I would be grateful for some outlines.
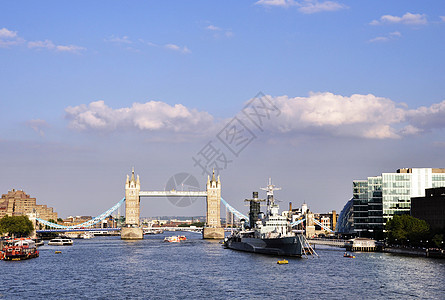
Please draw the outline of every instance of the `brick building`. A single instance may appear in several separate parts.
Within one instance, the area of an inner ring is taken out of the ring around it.
[[[36,198],[32,198],[22,190],[17,190],[13,189],[6,194],[3,194],[0,200],[0,219],[6,215],[13,216],[25,215],[33,213],[36,213],[37,217],[46,220],[52,219],[57,221],[57,213],[53,211],[53,207],[48,207],[45,205],[36,205]]]

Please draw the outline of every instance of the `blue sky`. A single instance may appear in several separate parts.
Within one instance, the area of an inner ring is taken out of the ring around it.
[[[39,202],[53,206],[61,216],[98,214],[117,202],[123,194],[123,181],[133,165],[141,176],[143,189],[163,189],[169,177],[178,172],[190,172],[204,184],[205,178],[191,160],[260,91],[282,112],[267,122],[257,136],[221,173],[224,197],[238,209],[245,210],[243,200],[265,183],[269,176],[284,189],[279,193],[284,205],[291,200],[296,206],[306,201],[314,211],[340,210],[351,195],[351,181],[406,167],[444,167],[445,87],[445,7],[441,1],[308,1],[267,0],[263,1],[74,1],[2,1],[0,12],[0,191],[4,193],[13,188],[22,188]],[[204,205],[197,203],[186,208],[177,208],[161,198],[143,206],[143,215],[173,214],[177,215],[204,214]]]

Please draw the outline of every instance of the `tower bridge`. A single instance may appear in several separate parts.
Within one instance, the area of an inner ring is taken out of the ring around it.
[[[108,210],[86,222],[77,225],[67,226],[51,222],[38,218],[35,219],[40,223],[53,229],[47,230],[37,230],[37,232],[47,232],[55,230],[60,231],[79,231],[88,230],[109,216],[125,203],[126,219],[126,223],[121,229],[121,239],[143,239],[143,230],[140,221],[140,197],[195,197],[206,198],[206,224],[202,233],[204,239],[220,239],[224,238],[224,229],[221,225],[220,214],[221,203],[232,213],[240,219],[248,219],[248,217],[241,213],[224,200],[221,196],[221,182],[219,176],[216,179],[213,172],[212,178],[208,177],[205,191],[141,191],[139,176],[135,176],[133,167],[131,178],[128,175],[125,183],[125,197]]]
[[[221,194],[221,183],[219,175],[216,180],[214,172],[211,179],[209,175],[206,186],[206,191],[141,191],[139,175],[135,176],[133,168],[131,178],[127,174],[127,179],[125,185],[125,200],[126,221],[125,225],[121,230],[121,239],[143,239],[143,231],[140,222],[140,197],[206,197],[206,226],[203,231],[203,239],[224,239],[224,229],[221,225],[220,216]]]

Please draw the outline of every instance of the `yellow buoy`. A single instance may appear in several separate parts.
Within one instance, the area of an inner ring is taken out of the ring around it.
[[[55,254],[61,254],[63,252],[59,251],[55,251]]]

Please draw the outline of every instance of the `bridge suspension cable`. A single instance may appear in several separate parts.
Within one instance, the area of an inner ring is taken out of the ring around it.
[[[291,223],[292,228],[293,227],[304,222],[306,219],[304,218],[301,219]]]
[[[86,227],[90,227],[102,221],[109,216],[121,206],[125,201],[125,197],[112,207],[103,213],[96,217],[86,222],[79,224],[71,226],[66,226],[50,222],[47,221],[39,218],[36,218],[36,220],[45,225],[53,228],[68,229],[77,229]]]
[[[242,219],[248,220],[248,217],[237,210],[228,203],[221,197],[221,202],[225,205],[228,210],[241,220]]]
[[[51,222],[38,218],[35,219],[42,224],[48,226],[52,228],[65,229],[78,229],[92,226],[102,221],[109,216],[121,206],[125,201],[125,197],[112,207],[103,213],[96,217],[86,222],[79,224],[71,226],[66,226]],[[221,197],[221,201],[231,213],[233,213],[237,218],[242,219],[248,219],[248,217],[237,210],[228,203]]]
[[[325,226],[317,220],[314,219],[314,223],[318,225],[324,229],[325,230],[329,232],[335,232],[329,228]]]

